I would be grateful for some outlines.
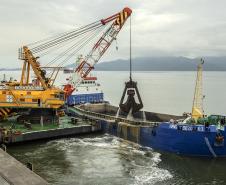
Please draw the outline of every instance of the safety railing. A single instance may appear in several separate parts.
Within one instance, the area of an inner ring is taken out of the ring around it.
[[[86,116],[89,118],[98,119],[106,120],[110,120],[118,122],[122,122],[133,125],[147,125],[151,126],[149,125],[155,126],[159,124],[157,122],[153,122],[138,120],[129,120],[124,118],[112,116],[110,115],[99,113],[94,112],[82,109],[76,106],[72,107],[70,107],[69,110],[70,110],[81,115]]]

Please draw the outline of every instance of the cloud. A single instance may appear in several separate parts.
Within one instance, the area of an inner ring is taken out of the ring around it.
[[[128,6],[133,9],[132,24],[133,57],[146,56],[170,55],[175,56],[193,56],[191,57],[212,55],[217,56],[225,55],[226,47],[226,14],[225,10],[226,2],[223,0],[214,1],[210,0],[151,0],[98,0],[94,1],[88,0],[41,0],[37,1],[31,0],[1,0],[0,9],[0,21],[1,25],[0,34],[0,56],[2,67],[9,67],[9,65],[18,66],[22,63],[17,61],[17,51],[19,47],[25,44],[39,40],[48,36],[88,24],[94,21],[99,20],[120,11],[123,7]],[[118,37],[117,42],[119,50],[115,51],[115,42],[103,58],[102,61],[129,57],[129,24],[127,23]]]

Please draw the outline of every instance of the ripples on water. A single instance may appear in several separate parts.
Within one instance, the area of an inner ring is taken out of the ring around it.
[[[153,151],[152,149],[143,147],[123,141],[115,137],[107,135],[93,137],[64,139],[52,141],[45,143],[38,143],[29,147],[27,145],[14,147],[10,148],[10,151],[15,157],[24,162],[31,161],[34,165],[35,171],[47,180],[53,184],[60,185],[85,184],[95,184],[99,185],[122,184],[144,185],[149,184],[158,184],[158,182],[166,182],[166,180],[173,177],[169,171],[157,166],[161,161],[159,153]]]
[[[8,152],[24,163],[31,162],[34,164],[35,172],[52,184],[57,185],[143,185],[170,185],[174,184],[181,185],[226,185],[226,159],[193,158],[178,156],[174,154],[159,153],[149,148],[127,142],[109,135],[97,135],[93,136],[89,135],[84,137],[74,138],[60,139],[47,142],[39,142],[9,147]]]

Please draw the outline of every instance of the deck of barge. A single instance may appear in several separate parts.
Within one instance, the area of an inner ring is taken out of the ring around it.
[[[95,132],[101,131],[101,125],[96,122],[92,122],[85,120],[80,119],[75,122],[76,123],[71,122],[71,117],[69,117],[65,116],[60,119],[59,123],[43,124],[43,127],[39,124],[31,124],[30,128],[26,128],[23,124],[15,122],[14,121],[9,119],[9,120],[1,123],[0,141],[7,144],[14,143],[31,141],[43,139],[50,139],[60,137],[66,137],[74,135],[87,134],[89,134]],[[13,130],[12,128],[11,130],[12,126],[13,124]],[[7,131],[6,133],[5,135],[5,131]]]

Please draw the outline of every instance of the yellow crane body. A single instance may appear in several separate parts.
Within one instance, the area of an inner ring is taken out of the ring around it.
[[[30,109],[37,108],[42,109],[40,108],[47,109],[45,108],[52,109],[57,109],[63,106],[65,102],[64,99],[64,91],[59,88],[55,87],[53,84],[55,80],[60,68],[57,68],[52,72],[56,74],[50,76],[54,78],[47,78],[45,75],[46,71],[42,69],[39,62],[37,61],[38,57],[34,57],[32,53],[28,48],[29,47],[24,46],[22,51],[22,48],[19,53],[19,59],[24,60],[20,82],[14,81],[13,80],[7,81],[2,81],[0,84],[0,108],[8,108],[12,109],[19,108],[26,108]],[[31,68],[35,74],[35,78],[30,83],[30,74]]]
[[[54,88],[54,87],[46,89],[41,88],[43,87],[37,86],[6,86],[1,85],[0,88],[0,107],[9,108],[51,108],[56,109],[61,107],[64,103],[64,92],[58,88]]]

